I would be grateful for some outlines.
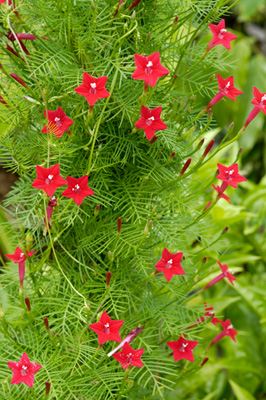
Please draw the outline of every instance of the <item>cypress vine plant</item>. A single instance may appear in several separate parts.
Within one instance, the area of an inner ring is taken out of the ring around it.
[[[208,235],[208,214],[222,195],[219,190],[215,201],[205,207],[205,193],[216,180],[215,169],[207,182],[197,181],[195,173],[213,156],[243,133],[233,137],[231,125],[222,142],[213,149],[214,140],[204,143],[204,136],[213,126],[210,108],[217,99],[203,110],[197,101],[203,94],[211,99],[217,92],[216,74],[218,67],[226,69],[226,62],[219,64],[216,49],[203,36],[211,22],[215,26],[234,4],[229,0],[171,0],[167,2],[156,0],[117,1],[47,0],[20,0],[17,4],[8,0],[1,5],[1,157],[5,167],[19,175],[19,179],[6,198],[4,206],[10,220],[9,226],[14,254],[2,259],[0,333],[1,399],[22,399],[42,398],[78,400],[167,398],[177,386],[181,385],[184,374],[192,376],[205,360],[207,345],[200,337],[200,330],[205,328],[204,317],[201,324],[195,323],[205,312],[203,304],[192,307],[188,301],[199,292],[200,283],[217,260],[206,260],[203,253],[195,251],[193,244],[200,236],[206,247],[216,243],[224,232],[217,232],[216,238]],[[11,361],[28,365],[24,352],[35,365],[34,385],[10,384],[17,363],[6,365]],[[193,342],[194,363],[188,360],[175,361],[169,343],[180,339]],[[140,350],[134,366],[134,354],[121,361],[120,349],[113,352],[121,339],[122,346],[127,341],[133,350]],[[113,336],[109,336],[111,321],[119,321]],[[98,84],[102,85],[96,102],[94,95]],[[157,64],[155,81],[151,68]],[[131,365],[124,370],[125,362]]]

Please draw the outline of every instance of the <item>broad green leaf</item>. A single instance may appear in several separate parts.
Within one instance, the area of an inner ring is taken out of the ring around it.
[[[241,387],[234,382],[235,381],[229,380],[229,382],[234,392],[237,399],[238,400],[256,400],[247,390]]]

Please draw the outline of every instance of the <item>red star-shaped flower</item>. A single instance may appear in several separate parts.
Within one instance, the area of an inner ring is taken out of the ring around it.
[[[145,84],[148,84],[153,87],[155,86],[159,78],[168,74],[169,70],[164,67],[160,64],[160,57],[159,52],[156,52],[146,57],[135,53],[135,63],[137,68],[132,75],[132,79],[144,80]]]
[[[73,123],[73,121],[68,117],[66,115],[62,109],[61,107],[58,107],[56,111],[48,111],[47,115],[45,110],[44,113],[45,118],[48,118],[48,129],[46,124],[42,131],[44,133],[50,132],[54,133],[57,138],[60,138],[63,134],[64,132],[69,130],[69,128]]]
[[[233,286],[233,281],[237,279],[233,276],[233,274],[229,272],[228,266],[226,264],[222,265],[219,261],[217,261],[222,271],[222,274],[219,275],[210,281],[203,289],[204,290],[205,290],[210,287],[214,285],[218,282],[224,278],[227,278]]]
[[[244,92],[239,90],[234,87],[234,77],[232,76],[228,78],[224,79],[218,74],[217,75],[218,85],[219,91],[229,98],[235,101],[236,100],[236,96],[244,93]]]
[[[25,275],[25,266],[26,256],[22,250],[18,247],[16,247],[15,252],[14,254],[6,254],[6,257],[10,259],[15,263],[18,263],[19,265],[19,270],[20,288],[21,293],[23,289],[23,283]],[[26,251],[27,256],[30,257],[34,254],[35,250],[31,251]]]
[[[218,74],[217,75],[218,85],[219,91],[213,98],[205,109],[205,112],[219,101],[225,96],[235,101],[236,100],[236,96],[242,94],[243,92],[239,90],[234,87],[234,80],[233,76],[228,78],[224,79]]]
[[[260,109],[265,115],[266,113],[266,93],[262,93],[255,87],[254,86],[253,91],[254,97],[251,102],[254,105]]]
[[[209,50],[215,46],[220,44],[222,45],[229,50],[231,49],[230,43],[231,41],[236,39],[238,37],[237,36],[228,32],[225,28],[225,20],[223,20],[217,25],[209,24],[209,27],[213,34],[213,37],[208,46],[208,50]]]
[[[229,167],[224,166],[218,163],[217,166],[218,166],[219,174],[216,179],[219,179],[226,183],[226,184],[231,186],[235,188],[237,188],[239,182],[247,181],[246,180],[246,178],[245,178],[238,173],[238,164],[236,163],[232,165]]]
[[[125,321],[119,320],[112,320],[108,315],[106,312],[103,312],[99,321],[99,322],[89,325],[89,326],[92,330],[98,334],[98,340],[100,345],[110,340],[120,342],[121,338],[119,334],[119,330],[124,322]]]
[[[107,76],[104,76],[99,78],[95,78],[85,72],[83,75],[83,80],[82,85],[81,85],[74,89],[80,95],[85,97],[91,107],[92,106],[94,105],[98,99],[102,98],[106,98],[110,96],[110,94],[105,88],[105,87],[107,80]]]
[[[40,166],[36,166],[37,177],[33,183],[32,182],[32,187],[39,189],[44,190],[46,194],[50,197],[53,195],[57,188],[62,186],[66,184],[67,183],[65,179],[60,176],[59,168],[59,164],[55,164],[55,165],[49,168],[45,168]]]
[[[145,349],[141,349],[135,350],[126,342],[123,347],[121,351],[121,352],[113,354],[113,356],[121,365],[124,370],[126,369],[130,366],[142,367],[143,365],[142,360],[141,362],[141,357]]]
[[[67,182],[68,186],[61,195],[65,197],[71,198],[74,200],[77,205],[79,205],[83,202],[84,198],[90,196],[94,194],[94,191],[88,187],[88,177],[86,174],[85,176],[78,178],[72,178],[74,177],[67,176]]]
[[[173,341],[167,342],[167,346],[168,346],[173,350],[174,360],[174,361],[178,361],[182,359],[185,359],[192,362],[194,361],[193,350],[197,345],[199,343],[196,341],[187,340],[181,336],[180,336],[178,340],[177,341]]]
[[[227,321],[218,320],[217,323],[221,323],[222,327],[223,327],[223,331],[221,332],[214,338],[209,346],[210,347],[212,346],[219,341],[225,336],[229,336],[232,340],[236,342],[236,341],[235,337],[238,332],[234,329],[232,324],[231,323],[230,319],[225,320]]]
[[[238,332],[234,329],[232,324],[231,323],[230,319],[225,320],[227,321],[220,321],[221,324],[223,328],[223,332],[225,336],[229,336],[233,341],[236,341],[235,337]]]
[[[24,353],[21,358],[19,362],[14,362],[12,361],[8,362],[8,367],[12,370],[13,376],[11,382],[11,384],[18,384],[23,382],[24,383],[30,387],[33,387],[34,379],[34,375],[42,366],[36,363],[31,363],[26,353]]]
[[[165,248],[164,248],[161,259],[155,266],[155,267],[158,271],[162,271],[167,281],[169,281],[172,279],[173,275],[183,275],[186,273],[185,272],[181,266],[180,263],[182,259],[183,253],[181,252],[173,254],[172,254]]]
[[[135,126],[139,129],[144,129],[147,140],[151,140],[154,135],[155,131],[167,129],[167,127],[164,123],[160,118],[162,110],[162,107],[158,107],[154,109],[150,110],[147,107],[143,106],[141,108],[141,117],[135,124]]]
[[[266,115],[266,93],[262,93],[255,87],[254,86],[253,91],[254,97],[251,102],[255,106],[248,116],[246,121],[242,129],[243,130],[247,129],[246,128],[249,124],[257,115],[260,111],[260,110],[264,112]]]
[[[222,271],[222,273],[224,276],[225,277],[229,280],[232,285],[234,285],[233,281],[236,280],[236,279],[233,274],[229,272],[229,269],[227,265],[225,264],[222,265],[218,260],[217,262],[219,265]]]
[[[223,198],[224,199],[229,203],[231,204],[229,196],[228,196],[223,193],[221,193],[221,187],[217,185],[216,187],[213,183],[212,185],[213,187],[216,192],[218,193],[219,197]]]
[[[27,261],[26,260],[26,256],[23,252],[19,247],[16,247],[15,252],[14,254],[7,254],[6,257],[10,259],[15,263],[19,263]],[[35,250],[33,251],[26,251],[27,256],[30,257],[34,254]]]

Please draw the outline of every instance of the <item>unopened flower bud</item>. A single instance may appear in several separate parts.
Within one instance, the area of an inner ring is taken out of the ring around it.
[[[207,259],[206,255],[202,260],[202,264],[205,264],[207,260]]]
[[[29,312],[31,312],[31,308],[30,301],[28,297],[25,297],[25,303]]]
[[[176,16],[173,23],[173,26],[177,26],[178,20],[178,16]]]
[[[27,251],[30,251],[32,245],[34,238],[33,240],[33,236],[30,231],[26,236],[26,243]]]
[[[158,152],[158,154],[160,157],[163,153],[162,152]]]
[[[211,81],[215,80],[216,76],[215,74],[212,74],[209,79],[209,81]]]
[[[203,146],[205,139],[204,138],[202,139],[201,140],[198,144],[197,146],[197,150],[198,150]]]
[[[174,156],[175,156],[175,152],[172,152],[170,156],[169,155],[169,160],[173,160]]]
[[[205,357],[203,361],[202,361],[200,365],[202,366],[206,363],[208,362],[209,358],[210,357]]]
[[[48,396],[50,392],[51,385],[50,382],[46,381],[45,384],[46,387],[45,392],[46,396]]]
[[[44,317],[44,322],[46,330],[50,333],[50,329],[48,319],[47,317]]]
[[[184,165],[180,173],[180,176],[182,176],[188,168],[190,164],[192,159],[190,158],[188,158],[188,159]]]
[[[146,37],[146,41],[149,42],[151,37],[151,32],[149,32]]]
[[[111,272],[109,270],[106,275],[106,286],[109,287],[110,285],[111,276]]]
[[[120,235],[121,233],[122,218],[121,220],[120,216],[117,220],[117,234]]]
[[[224,234],[228,231],[229,227],[227,226],[223,229],[222,234]]]
[[[152,225],[153,223],[151,219],[148,224],[149,231],[150,230],[152,229]]]
[[[212,139],[211,141],[206,148],[202,156],[201,157],[203,160],[209,152],[213,146],[215,141],[215,139]]]
[[[189,100],[191,101],[189,102],[195,102],[197,98],[195,94],[191,95],[193,96],[190,96]]]
[[[23,86],[28,90],[30,90],[29,86],[19,77],[15,74],[11,73],[10,72],[10,76]]]
[[[212,120],[212,116],[213,114],[211,109],[209,109],[208,112],[207,116],[207,120],[210,121]]]
[[[93,0],[91,0],[91,6],[92,10],[95,10],[96,8],[95,4]]]
[[[136,20],[136,11],[134,10],[131,16],[131,18],[133,21]]]
[[[99,205],[96,205],[94,212],[94,216],[98,216],[100,207]]]
[[[155,143],[158,138],[157,134],[156,136],[155,134],[150,141],[150,143],[149,141],[150,145],[154,143]]]
[[[110,250],[108,253],[108,257],[110,261],[113,261],[114,259],[113,254]]]

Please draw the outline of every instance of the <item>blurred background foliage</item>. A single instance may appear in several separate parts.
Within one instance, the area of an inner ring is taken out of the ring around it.
[[[227,194],[231,195],[232,205],[221,199],[211,212],[214,224],[210,226],[209,234],[215,237],[218,225],[223,230],[225,226],[230,226],[227,233],[221,240],[206,249],[204,241],[199,237],[197,242],[193,244],[195,251],[209,260],[202,268],[209,270],[211,277],[217,275],[218,265],[213,268],[213,260],[217,260],[217,252],[220,252],[220,261],[226,264],[236,273],[237,281],[234,286],[220,282],[203,293],[191,299],[191,305],[201,304],[205,301],[214,307],[216,317],[234,321],[234,328],[239,331],[236,344],[227,336],[209,351],[209,361],[198,371],[177,383],[176,389],[166,399],[217,400],[257,400],[266,399],[266,304],[265,287],[266,273],[265,269],[266,258],[266,119],[264,114],[260,113],[249,126],[238,144],[234,143],[202,167],[194,179],[204,182],[212,174],[218,162],[227,165],[234,162],[240,145],[243,149],[241,163],[241,174],[249,179],[236,190],[228,189]],[[233,75],[235,79],[235,86],[244,92],[237,103],[222,101],[213,108],[214,119],[221,132],[220,139],[231,122],[235,123],[233,135],[240,129],[251,109],[252,90],[254,85],[262,92],[266,92],[266,0],[240,0],[231,13],[226,18],[226,24],[239,38],[233,45],[230,53],[223,48],[219,49],[217,63],[221,65],[221,74],[223,78]],[[5,223],[0,225],[0,258],[4,254],[11,252],[9,245],[9,231]],[[8,175],[2,167],[0,174],[0,196],[4,195],[14,181],[14,175]],[[202,333],[209,342],[218,334],[219,330],[208,322],[207,329],[202,329]],[[197,100],[201,102],[203,109],[210,99],[207,95]],[[6,216],[0,210],[0,222],[6,222]],[[210,199],[213,191],[206,192],[206,204]],[[202,40],[208,43],[212,35],[207,34]],[[214,135],[211,130],[204,138],[211,139]],[[214,86],[218,84],[215,77]]]
[[[228,265],[235,272],[237,280],[234,286],[219,283],[191,300],[191,304],[200,304],[204,301],[213,306],[217,317],[229,318],[234,324],[234,328],[238,330],[237,343],[226,337],[208,352],[209,360],[200,371],[178,383],[176,390],[169,396],[170,400],[177,398],[199,400],[257,400],[266,399],[266,284],[266,140],[266,118],[262,112],[248,128],[238,143],[233,144],[199,170],[197,178],[203,182],[209,178],[218,161],[226,166],[234,162],[239,147],[243,148],[241,159],[241,172],[249,179],[237,191],[227,190],[232,202],[231,206],[223,199],[213,208],[211,215],[214,223],[222,228],[229,225],[229,229],[223,239],[210,248],[206,248],[200,237],[195,246],[195,251],[213,260],[217,258],[217,250],[221,254],[220,261]],[[253,86],[255,86],[262,92],[266,92],[266,0],[240,0],[226,20],[226,24],[238,38],[229,53],[221,47],[218,52],[218,62],[221,66],[220,73],[224,79],[233,75],[236,87],[245,92],[240,97],[238,102],[230,102],[222,101],[212,108],[214,119],[221,130],[220,139],[224,136],[229,124],[234,121],[234,135],[243,125],[252,107],[251,103]],[[202,334],[211,341],[219,331],[209,322],[208,329],[203,329]],[[202,100],[202,106],[207,104],[209,99],[207,95]],[[209,268],[211,274],[219,269],[218,265],[213,269]],[[207,35],[204,39],[207,43],[211,36]],[[208,140],[215,135],[209,132]],[[211,191],[206,201],[212,197]],[[213,237],[217,231],[214,227]],[[218,85],[215,78],[214,85]],[[224,73],[225,62],[227,67]],[[208,263],[203,268],[208,268]]]

